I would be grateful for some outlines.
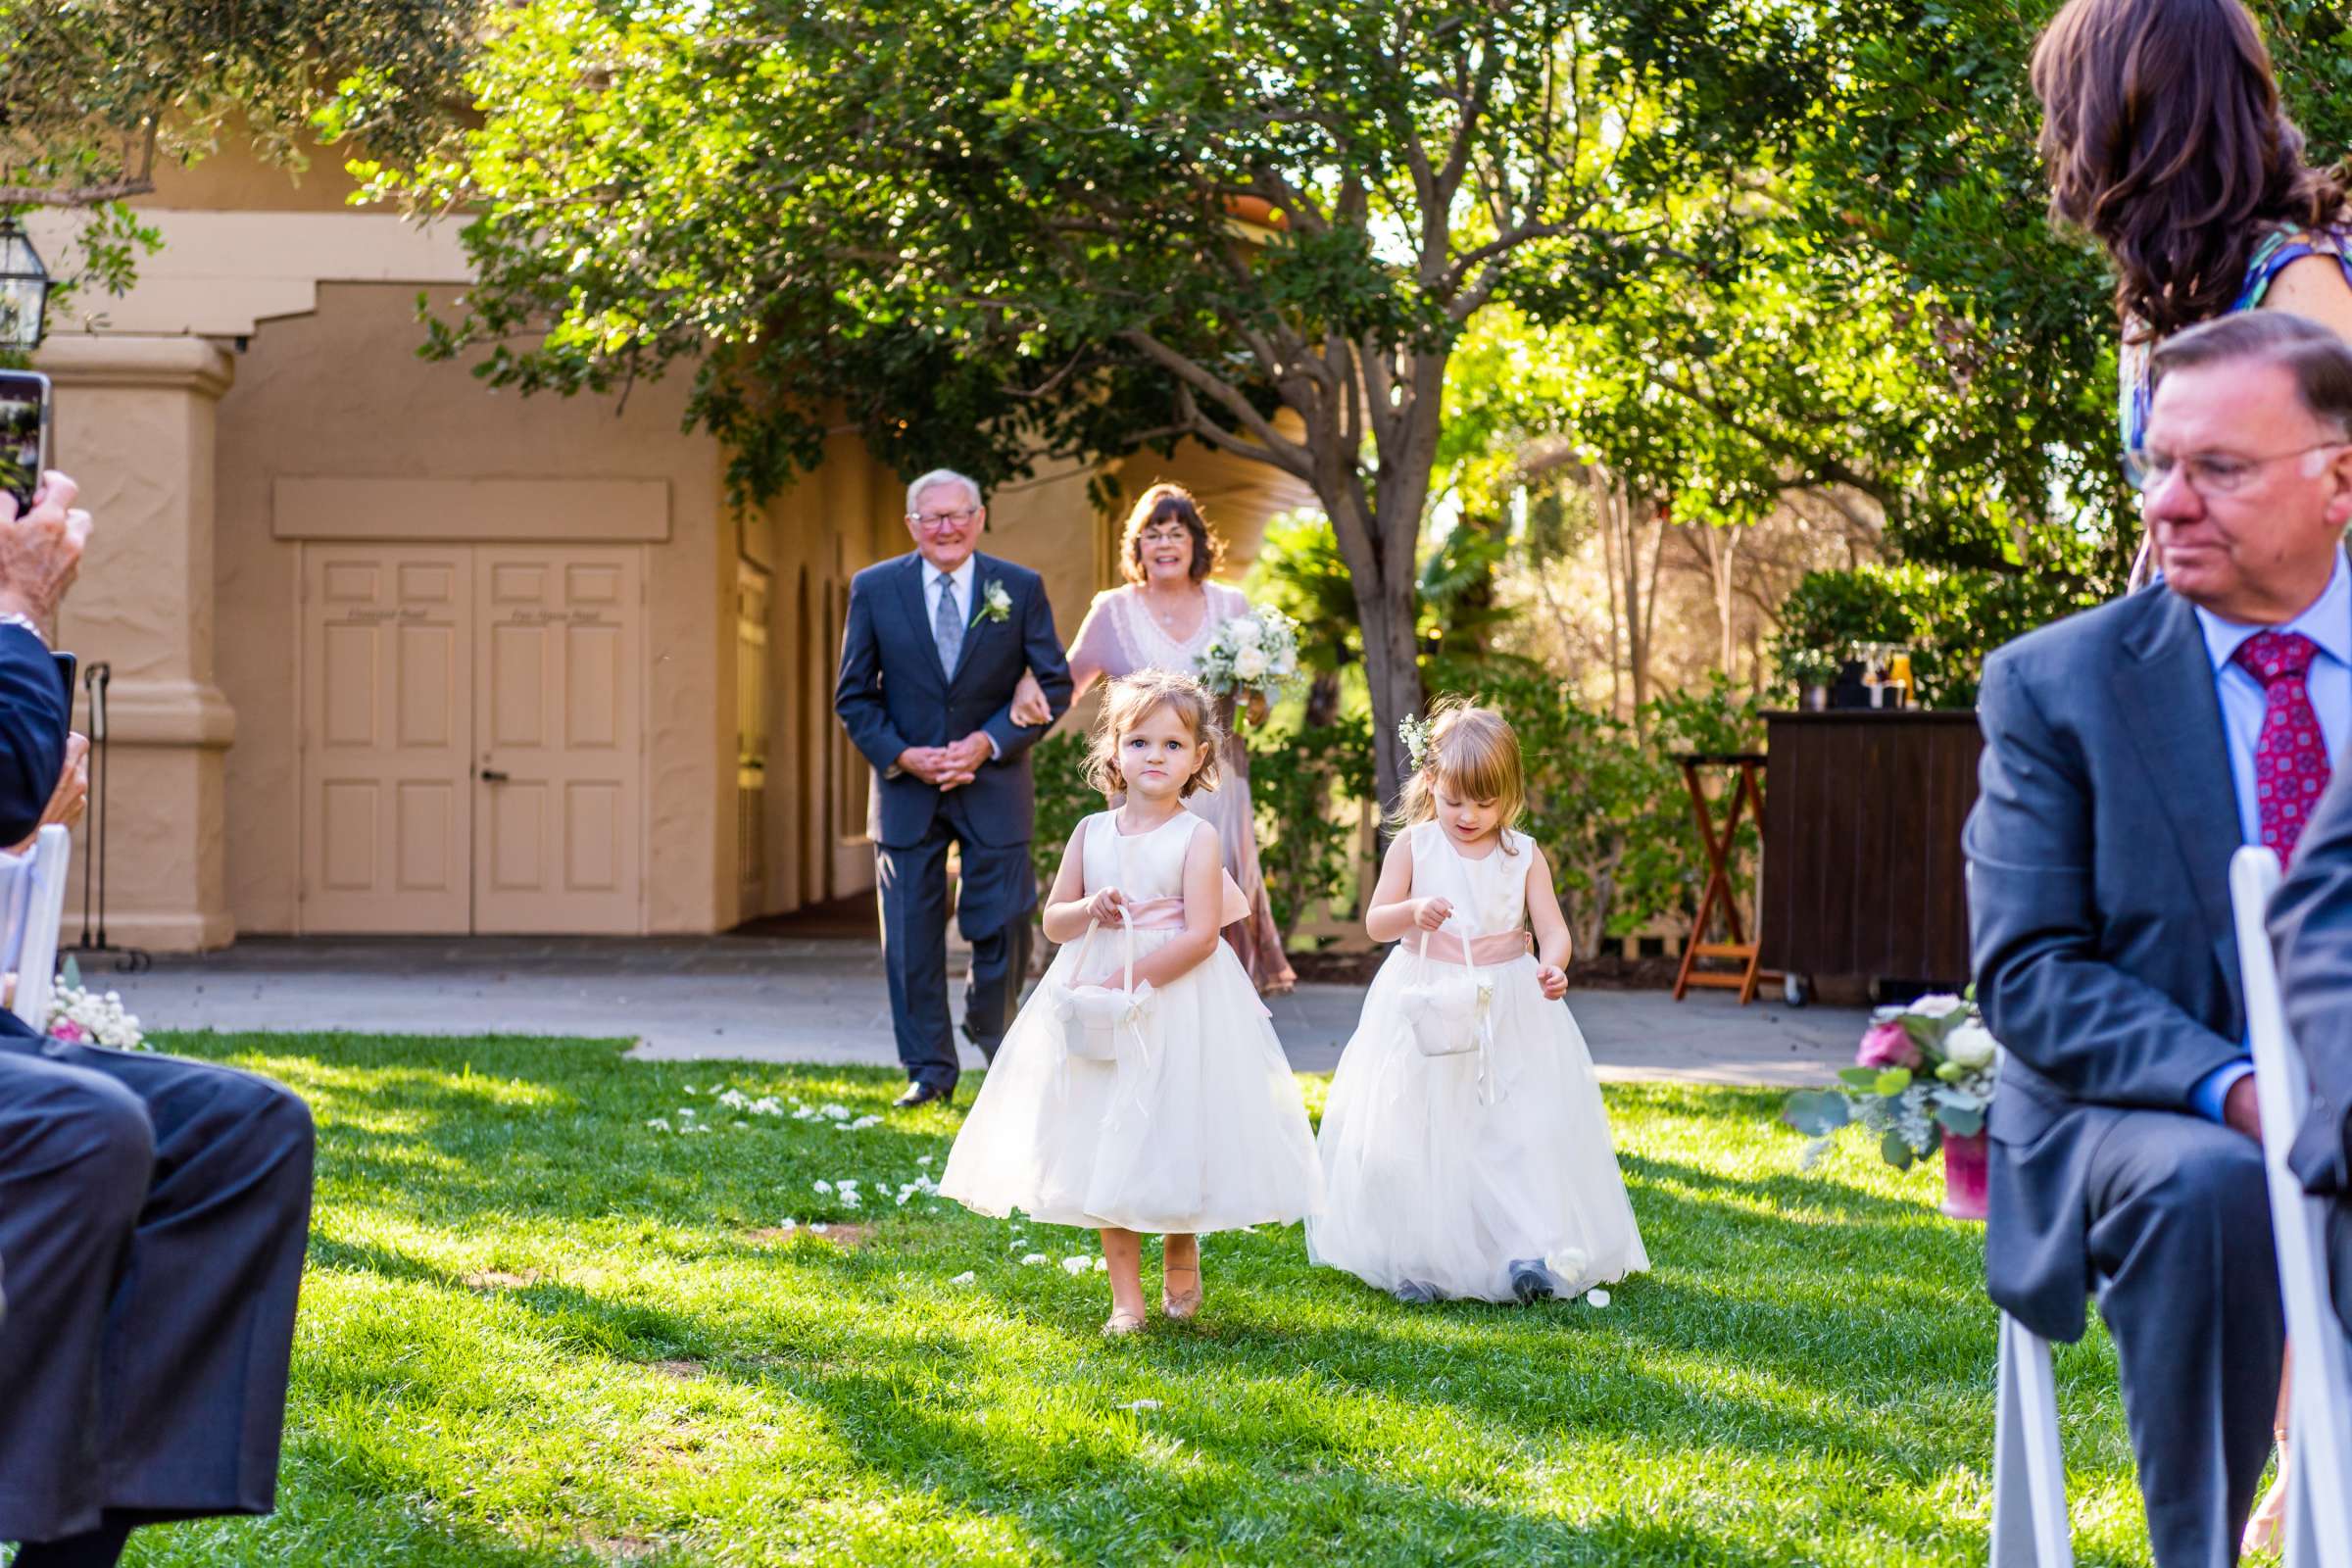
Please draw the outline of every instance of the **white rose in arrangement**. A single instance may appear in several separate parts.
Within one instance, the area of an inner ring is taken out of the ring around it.
[[[1994,1037],[1981,1023],[1969,1022],[1961,1024],[1944,1037],[1941,1046],[1946,1058],[1959,1066],[1973,1070],[1988,1066],[1994,1061],[1998,1047]]]
[[[1241,648],[1234,658],[1234,673],[1243,681],[1254,681],[1266,673],[1268,665],[1267,657],[1260,648],[1252,645]]]
[[[1932,994],[1919,998],[1900,1010],[1918,1014],[1930,1018],[1942,1018],[1965,1007],[1967,1004],[1963,998],[1950,994]]]
[[[1237,650],[1257,648],[1263,640],[1263,628],[1254,617],[1237,617],[1227,628],[1230,639]]]
[[[1298,668],[1297,655],[1288,649],[1276,653],[1271,659],[1268,665],[1269,672],[1278,678],[1286,678],[1295,674]]]

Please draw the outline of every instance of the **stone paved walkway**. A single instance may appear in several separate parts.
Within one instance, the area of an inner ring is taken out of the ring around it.
[[[895,1062],[880,957],[870,944],[837,938],[724,935],[705,938],[248,938],[220,954],[161,957],[147,974],[122,975],[95,964],[84,980],[118,989],[147,1029],[348,1030],[442,1034],[526,1034],[635,1038],[644,1056],[890,1064]],[[1678,1004],[1659,992],[1584,991],[1569,998],[1602,1077],[1777,1085],[1822,1082],[1849,1059],[1866,1016],[1856,1008],[1785,1007],[1777,999],[1740,1008],[1725,992],[1702,992]],[[1357,1022],[1359,988],[1312,984],[1270,1004],[1286,1052],[1298,1070],[1328,1071]]]

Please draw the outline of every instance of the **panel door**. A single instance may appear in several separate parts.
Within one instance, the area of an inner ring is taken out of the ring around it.
[[[463,933],[469,929],[471,898],[472,579],[466,547],[308,546],[303,559],[302,870],[300,923],[305,932]]]
[[[478,547],[474,548],[476,775],[473,924],[476,932],[639,932],[643,927],[641,889],[642,656],[641,557],[634,550]]]

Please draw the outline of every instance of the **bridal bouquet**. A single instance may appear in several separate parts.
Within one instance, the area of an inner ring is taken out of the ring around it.
[[[1984,1025],[1974,1001],[1958,995],[1928,995],[1904,1005],[1878,1008],[1857,1054],[1856,1065],[1840,1072],[1841,1089],[1797,1091],[1788,1099],[1782,1119],[1814,1139],[1804,1157],[1809,1166],[1844,1127],[1856,1121],[1880,1134],[1882,1157],[1900,1170],[1936,1152],[1947,1138],[1968,1139],[1982,1133],[1997,1073],[1999,1046]]]
[[[1252,607],[1249,612],[1218,623],[1197,660],[1198,675],[1213,694],[1221,697],[1238,692],[1276,701],[1298,679],[1298,625],[1290,616],[1277,609]]]

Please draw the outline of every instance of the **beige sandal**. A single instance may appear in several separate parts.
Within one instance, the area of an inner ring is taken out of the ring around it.
[[[1162,1311],[1172,1321],[1190,1321],[1199,1312],[1202,1299],[1200,1265],[1197,1258],[1195,1264],[1188,1266],[1163,1264]],[[1181,1293],[1168,1289],[1167,1278],[1175,1274],[1189,1274],[1194,1282],[1192,1289]]]

